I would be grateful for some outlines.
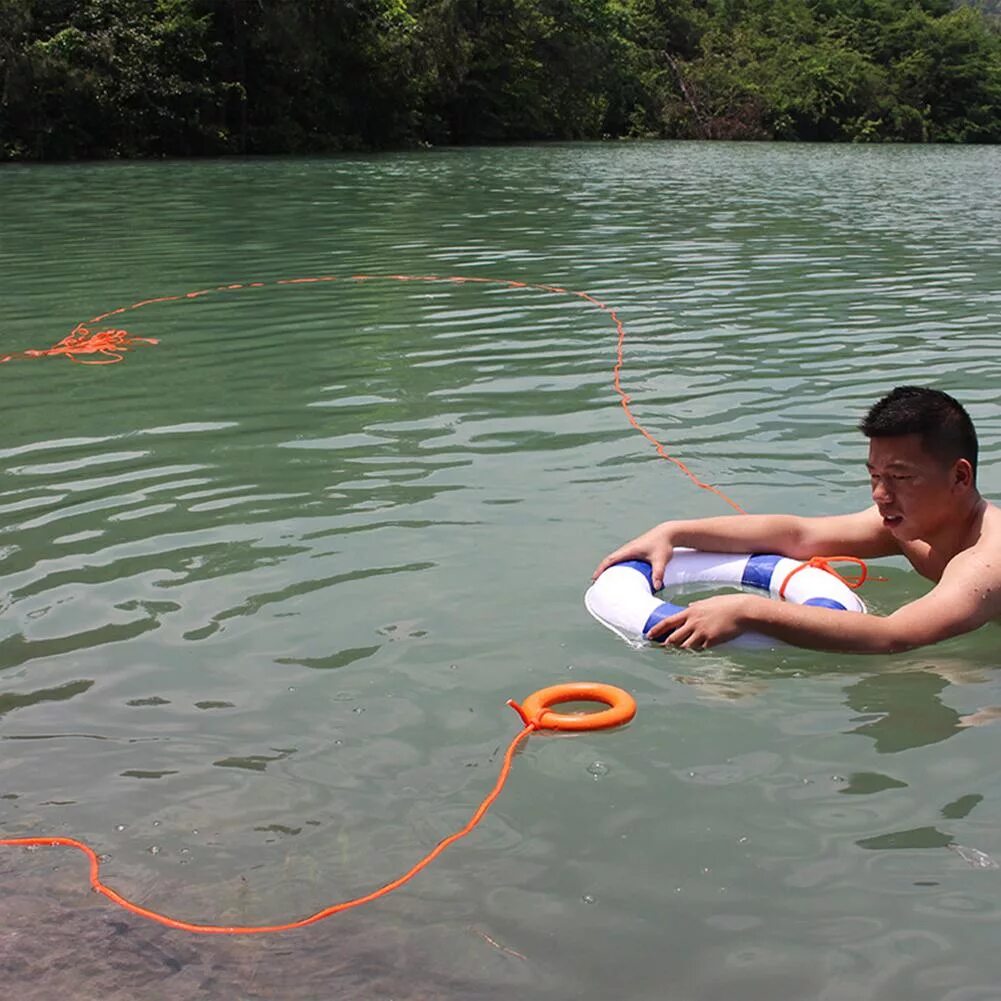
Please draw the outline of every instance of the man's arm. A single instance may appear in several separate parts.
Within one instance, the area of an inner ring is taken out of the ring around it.
[[[630,559],[640,559],[652,563],[654,588],[662,586],[664,568],[677,545],[708,551],[733,552],[767,552],[802,560],[815,556],[851,555],[868,558],[900,554],[899,545],[884,527],[876,507],[855,514],[820,517],[802,517],[791,515],[742,515],[664,522],[612,552],[599,564],[594,573],[595,577],[613,564]]]
[[[928,645],[968,632],[1001,617],[1001,566],[969,550],[952,559],[938,583],[929,593],[885,617],[806,606],[793,605],[747,594],[721,596],[695,602],[678,614],[666,618],[649,633],[651,639],[665,638],[668,644],[687,649],[705,649],[752,629],[793,645],[813,649],[857,653],[897,653]]]

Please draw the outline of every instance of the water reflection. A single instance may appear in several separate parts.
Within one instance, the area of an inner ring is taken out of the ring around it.
[[[940,694],[954,683],[985,681],[983,674],[966,665],[945,665],[940,668],[866,676],[846,689],[846,703],[862,715],[861,724],[848,732],[872,739],[878,754],[896,753],[941,742],[971,726],[990,721],[1001,715],[999,707],[989,707],[964,716],[942,701]],[[894,850],[950,848],[974,868],[997,868],[995,861],[983,851],[958,844],[953,833],[931,824],[857,839],[856,844],[866,850]],[[855,774],[844,792],[873,794],[891,788],[903,788],[907,785],[888,776]],[[940,816],[948,821],[965,819],[985,797],[979,793],[967,793],[951,801],[940,809]]]
[[[949,703],[948,691],[960,702],[960,690],[989,687],[994,673],[970,659],[940,657],[934,662],[887,666],[885,661],[861,676],[854,673],[842,690],[841,701],[851,712],[847,728],[834,714],[801,714],[787,721],[786,728],[796,733],[831,734],[834,727],[846,736],[865,738],[877,756],[892,756],[893,769],[857,768],[834,777],[841,783],[836,796],[871,797],[869,810],[839,808],[832,804],[824,809],[825,829],[836,820],[865,818],[869,831],[853,843],[868,851],[948,849],[973,869],[996,869],[999,865],[987,851],[960,843],[966,825],[958,823],[990,807],[985,794],[975,788],[956,795],[955,780],[963,774],[971,784],[980,782],[978,769],[963,768],[946,788],[952,797],[936,811],[941,823],[921,823],[892,828],[894,819],[926,819],[930,790],[943,788],[934,778],[934,764],[915,778],[912,754],[939,745],[953,737],[1001,719],[1001,706],[987,705],[965,714]],[[734,704],[764,701],[789,674],[778,675],[774,665],[746,658],[741,667],[729,662],[714,665],[707,657],[707,668],[699,675],[680,676],[677,680],[695,686],[700,695]],[[689,765],[683,770],[689,781],[707,782],[703,776],[717,777],[721,766]],[[817,680],[818,675],[795,671],[799,695],[808,678]],[[843,761],[855,761],[859,757],[844,749],[839,752]],[[733,770],[736,759],[728,759],[725,769]],[[800,663],[801,654],[791,656],[790,663]],[[826,680],[838,678],[836,673],[824,672]],[[921,885],[939,885],[934,879]]]
[[[893,753],[942,741],[962,730],[960,714],[942,702],[940,695],[951,683],[940,675],[927,671],[869,674],[845,689],[846,704],[861,715],[858,726],[848,731],[872,739],[879,754]]]
[[[906,830],[892,832],[859,840],[855,843],[860,847],[875,850],[934,848],[945,847],[970,851],[963,846],[957,845],[952,834],[943,832],[932,826],[925,826]],[[985,798],[979,794],[966,794],[942,807],[940,811],[941,817],[945,819],[961,820],[968,816],[977,805]],[[989,858],[983,853],[976,854]],[[989,866],[980,865],[983,869]],[[962,852],[957,852],[963,857]]]
[[[70,699],[89,690],[95,683],[91,680],[82,680],[48,688],[26,693],[0,693],[0,717],[13,710],[20,709],[46,702],[58,702]]]
[[[974,663],[956,659],[929,664],[886,667],[881,664],[859,678],[853,670],[853,680],[844,689],[844,704],[856,714],[851,720],[855,725],[844,732],[871,738],[878,754],[892,754],[944,741],[970,727],[987,725],[1001,720],[1001,705],[987,705],[967,713],[961,713],[944,702],[940,696],[951,686],[985,684],[992,675]],[[745,664],[737,665],[727,660],[716,663],[706,660],[698,673],[676,674],[675,679],[713,700],[737,701],[763,695],[777,679],[773,652],[756,654],[744,653]],[[860,773],[859,787],[844,791],[855,792],[879,791],[881,778],[876,774]],[[835,672],[793,671],[796,677],[837,677]],[[788,671],[783,671],[781,677],[788,677]]]

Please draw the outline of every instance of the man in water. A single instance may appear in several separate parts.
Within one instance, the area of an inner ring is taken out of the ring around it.
[[[873,506],[856,514],[815,517],[784,515],[741,515],[662,523],[608,555],[596,568],[595,577],[613,564],[634,558],[651,563],[655,590],[662,586],[664,569],[676,545],[721,552],[769,552],[804,561],[812,557],[848,554],[868,559],[903,554],[921,575],[936,583],[929,593],[884,617],[781,602],[745,593],[710,597],[660,621],[649,633],[649,638],[688,650],[701,650],[729,640],[749,629],[804,648],[857,653],[896,653],[943,641],[1001,618],[1001,509],[981,497],[976,486],[978,440],[969,414],[952,396],[934,389],[902,385],[874,404],[858,427],[869,440],[868,464]]]

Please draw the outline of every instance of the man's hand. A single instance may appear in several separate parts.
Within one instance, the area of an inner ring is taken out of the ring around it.
[[[665,618],[650,630],[647,637],[652,640],[663,640],[665,644],[687,650],[703,650],[735,638],[748,627],[749,603],[771,600],[742,593],[716,596],[692,602],[689,606],[676,614]]]
[[[610,566],[632,559],[645,561],[651,563],[653,590],[660,590],[663,586],[663,578],[664,570],[673,553],[674,548],[668,537],[669,528],[666,523],[658,525],[615,550],[603,559],[592,574],[592,581]]]

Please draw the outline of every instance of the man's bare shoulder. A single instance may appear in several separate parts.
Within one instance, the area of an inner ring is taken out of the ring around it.
[[[968,544],[947,561],[944,570],[952,580],[963,579],[977,585],[978,589],[987,587],[1001,595],[1001,508],[985,500],[980,517]]]
[[[999,573],[1001,573],[1001,508],[990,502],[986,502],[976,536],[969,548],[970,552],[993,563]]]
[[[966,609],[971,629],[991,620],[1001,620],[1001,509],[992,503],[986,502],[974,537],[969,546],[958,553],[948,563],[941,577],[939,585],[931,594],[937,596],[945,587],[949,604],[959,611]]]
[[[990,524],[992,531],[1001,532],[1001,507],[990,501],[984,500],[984,505],[983,528],[986,530]]]

